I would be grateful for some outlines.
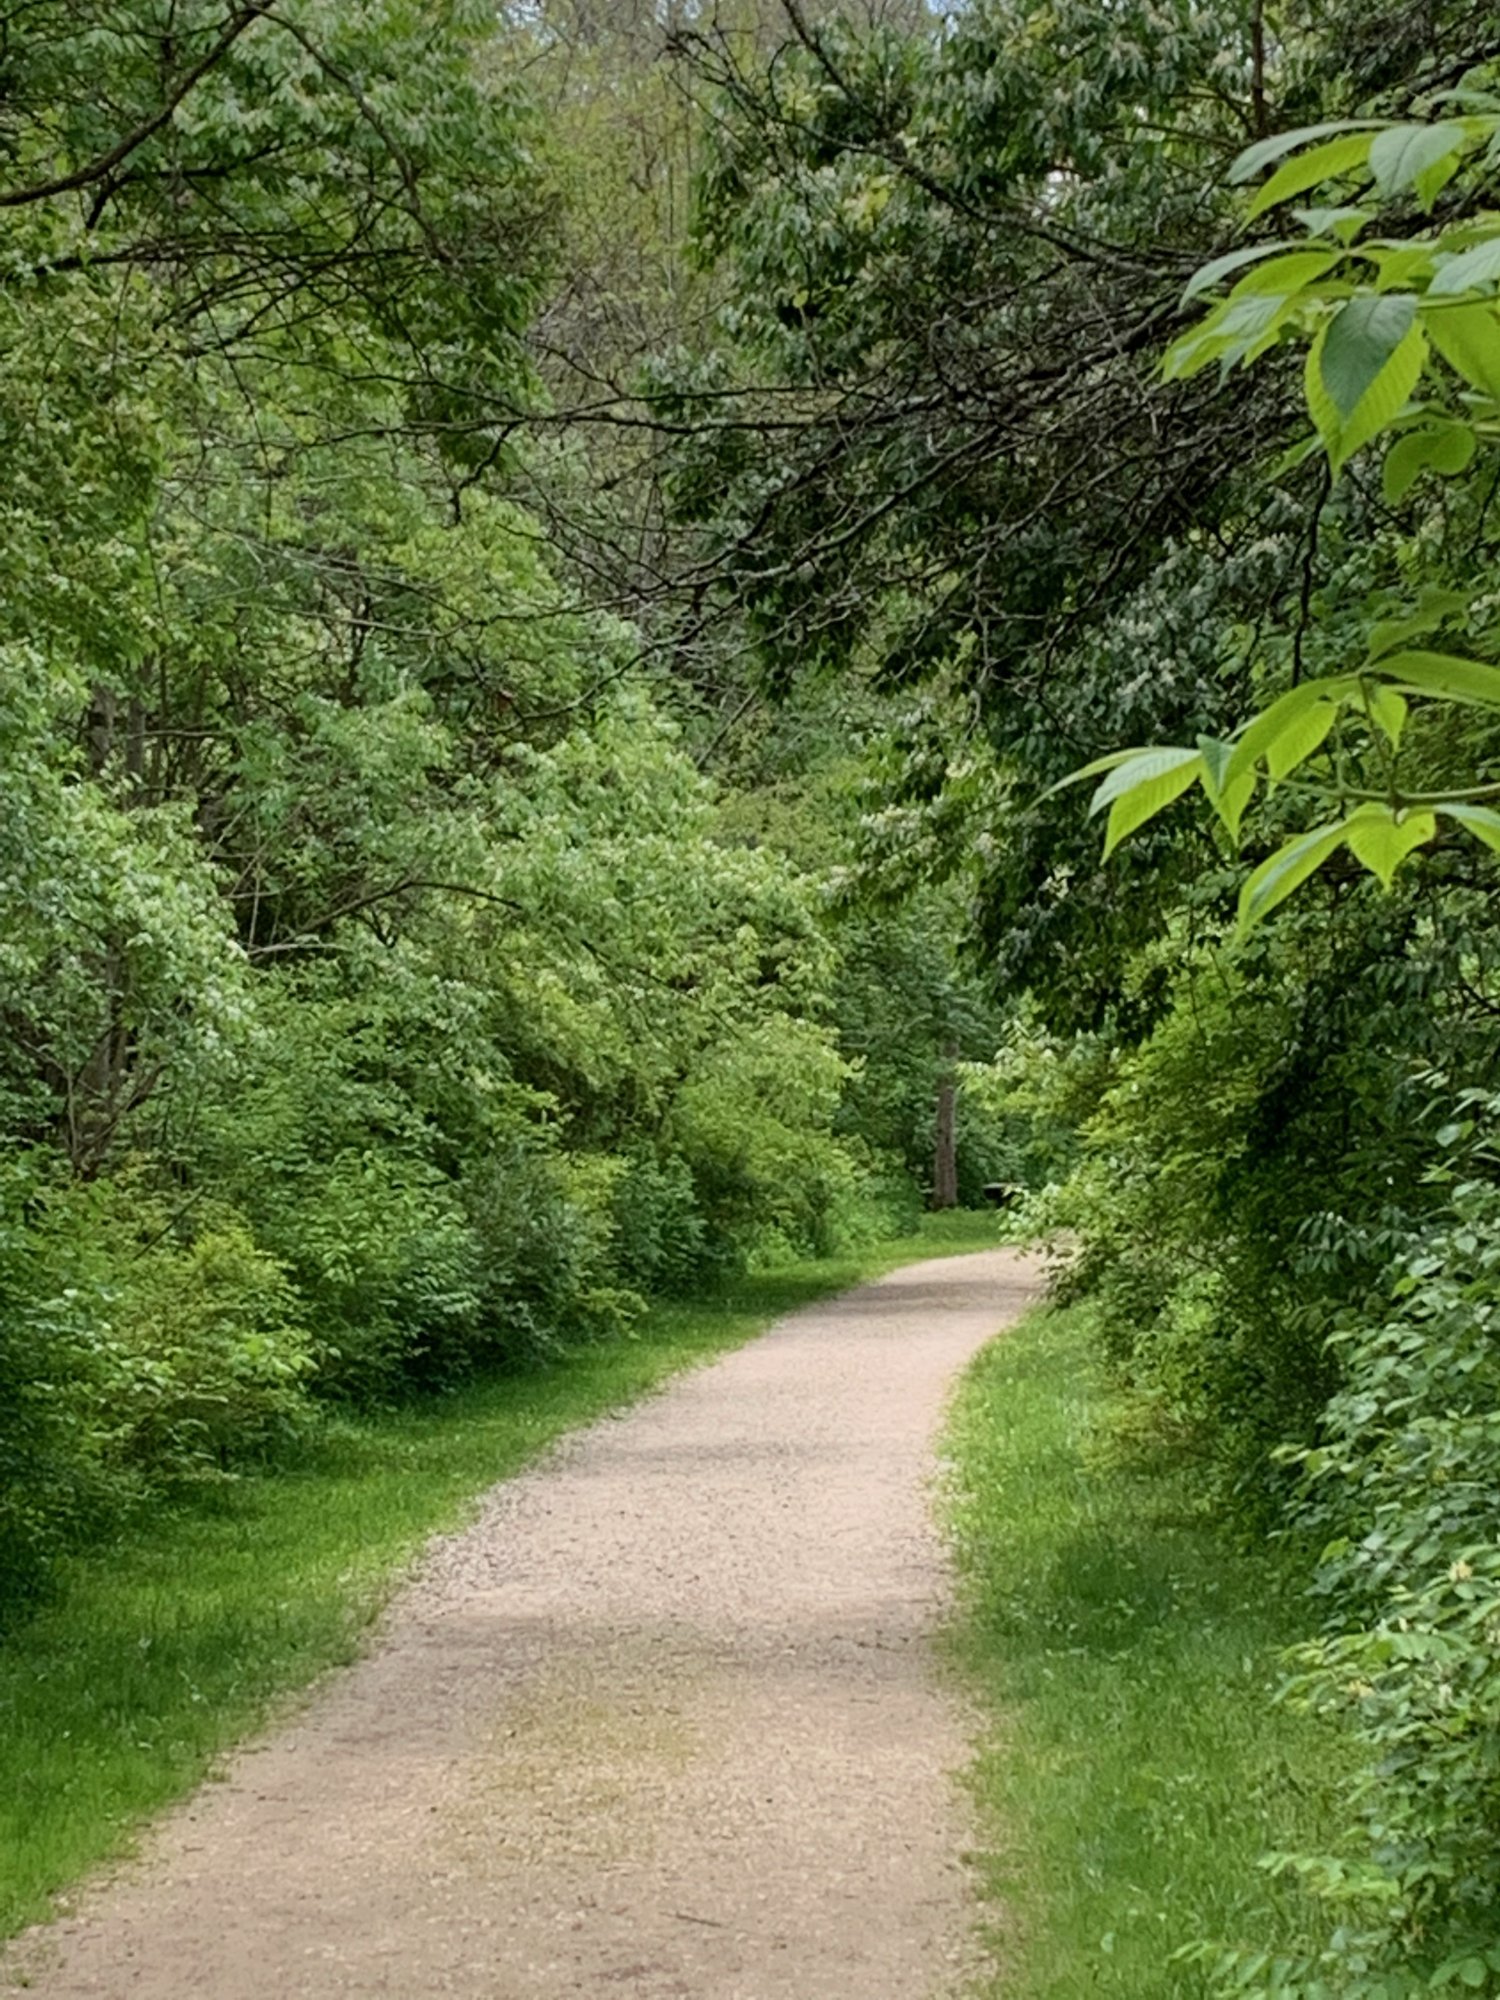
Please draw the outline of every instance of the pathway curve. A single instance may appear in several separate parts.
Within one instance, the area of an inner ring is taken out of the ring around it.
[[[249,1750],[151,1835],[140,1863],[86,1896],[78,1914],[24,1940],[7,1967],[36,2000],[333,2000],[345,1995],[521,2000],[624,1994],[635,2000],[923,2000],[953,1993],[969,1960],[965,1814],[950,1775],[965,1757],[963,1717],[936,1680],[930,1646],[946,1580],[926,1495],[942,1401],[959,1367],[1032,1293],[1033,1267],[1000,1251],[924,1263],[785,1319],[766,1336],[570,1439],[529,1472],[493,1491],[474,1527],[437,1543],[362,1663],[330,1679],[291,1723]]]

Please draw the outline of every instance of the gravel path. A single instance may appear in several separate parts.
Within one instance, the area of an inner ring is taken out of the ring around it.
[[[1004,1251],[920,1264],[789,1318],[756,1343],[675,1382],[656,1398],[574,1436],[530,1472],[494,1490],[474,1527],[438,1543],[388,1615],[369,1658],[327,1681],[292,1723],[250,1749],[151,1836],[139,1864],[87,1895],[78,1914],[22,1940],[5,1969],[38,2000],[329,2000],[346,1995],[542,2000],[621,1994],[640,2000],[932,2000],[955,1991],[970,1963],[971,1919],[960,1858],[969,1829],[950,1775],[966,1755],[962,1715],[937,1683],[929,1646],[945,1583],[925,1492],[942,1401],[961,1364],[1031,1295],[1033,1268]]]

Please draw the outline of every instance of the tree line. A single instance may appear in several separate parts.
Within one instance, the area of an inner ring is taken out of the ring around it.
[[[834,766],[860,764],[860,739],[784,755],[824,775],[784,806],[704,767],[697,710],[676,699],[648,635],[527,503],[544,486],[557,520],[594,477],[558,435],[543,327],[564,312],[567,249],[588,218],[536,75],[551,45],[480,4],[51,0],[0,14],[4,534],[0,694],[6,809],[1,819],[0,1600],[12,1620],[38,1599],[61,1553],[98,1541],[139,1506],[284,1456],[341,1403],[384,1400],[627,1331],[645,1299],[753,1261],[889,1229],[916,1207],[944,1038],[995,1009],[954,960],[940,908],[859,915],[833,881],[855,819]]]

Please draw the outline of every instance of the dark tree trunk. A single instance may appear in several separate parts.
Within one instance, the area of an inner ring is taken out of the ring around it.
[[[950,1043],[944,1049],[945,1068],[939,1080],[935,1126],[934,1166],[931,1205],[934,1210],[953,1209],[958,1203],[956,1143],[957,1145],[956,1079],[953,1067],[958,1052],[956,1044]]]

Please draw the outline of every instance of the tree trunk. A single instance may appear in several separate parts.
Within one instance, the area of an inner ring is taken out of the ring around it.
[[[954,1209],[958,1203],[956,1144],[957,1140],[956,1079],[952,1066],[958,1056],[957,1044],[949,1042],[944,1049],[946,1067],[939,1080],[935,1126],[934,1170],[931,1203],[933,1210]]]

